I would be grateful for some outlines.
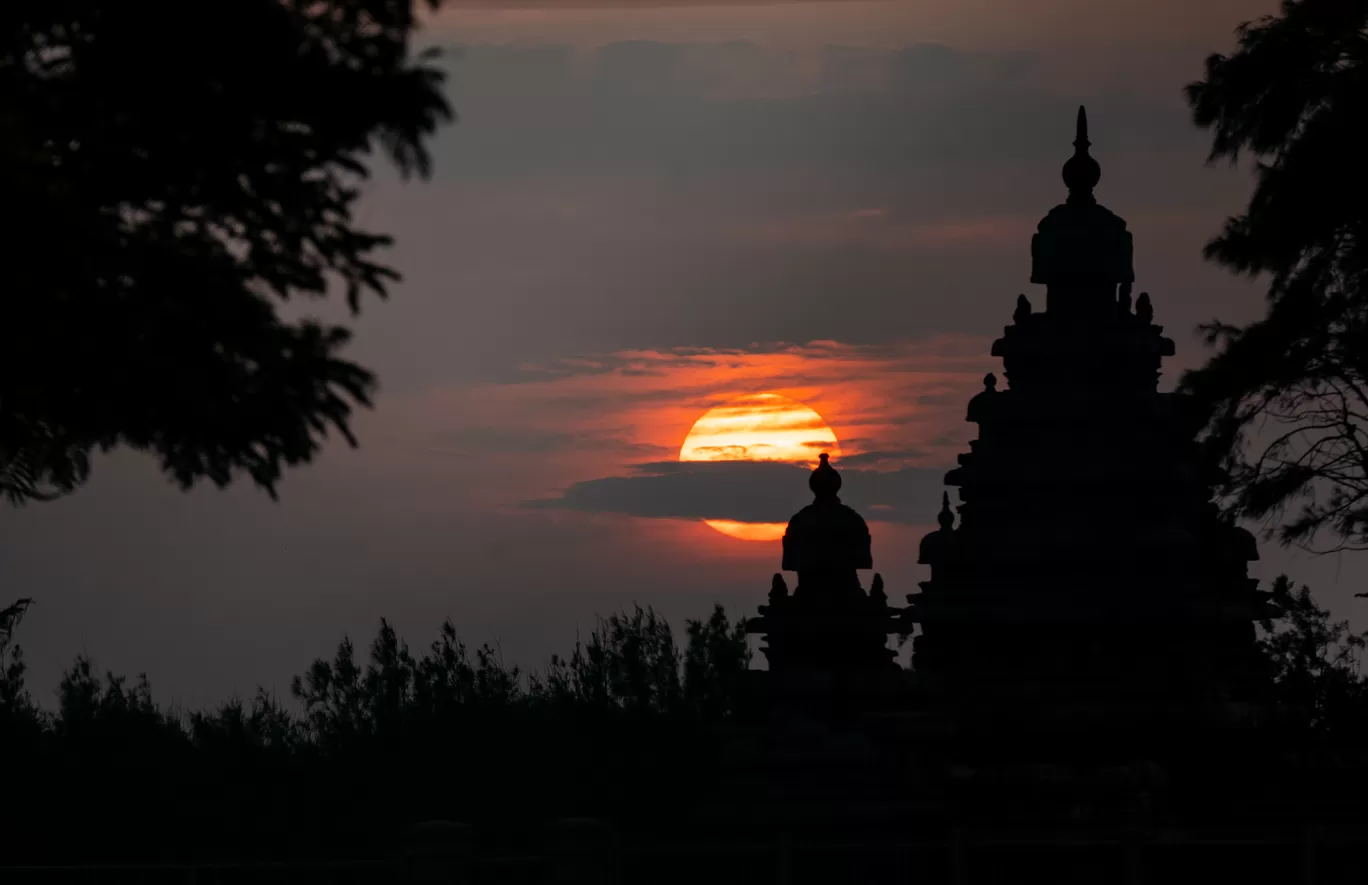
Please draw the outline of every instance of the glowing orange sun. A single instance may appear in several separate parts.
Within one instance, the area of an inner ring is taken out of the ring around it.
[[[834,458],[840,458],[839,443],[835,434],[818,412],[803,404],[781,394],[748,394],[711,409],[696,421],[682,444],[679,456],[680,461],[713,461],[724,460],[769,461],[814,465],[820,452],[827,452]],[[733,538],[755,541],[780,540],[786,529],[786,523],[752,523],[713,519],[704,521],[710,527]]]

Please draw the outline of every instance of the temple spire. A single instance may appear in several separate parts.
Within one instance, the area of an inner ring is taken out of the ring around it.
[[[948,491],[943,492],[942,508],[938,516],[938,522],[942,530],[947,532],[952,530],[954,526],[955,516],[950,501]]]
[[[1069,202],[1094,202],[1092,191],[1102,176],[1100,166],[1089,153],[1090,142],[1088,138],[1086,108],[1080,105],[1076,124],[1075,153],[1065,164],[1062,171],[1064,181],[1070,192]]]

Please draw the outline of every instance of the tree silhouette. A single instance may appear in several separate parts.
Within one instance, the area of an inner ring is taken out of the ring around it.
[[[1222,233],[1206,247],[1206,256],[1239,273],[1270,279],[1266,317],[1241,328],[1216,321],[1203,329],[1219,350],[1205,367],[1186,376],[1182,383],[1207,420],[1209,450],[1230,476],[1224,491],[1241,515],[1279,520],[1281,540],[1312,548],[1323,531],[1335,550],[1368,546],[1368,163],[1368,11],[1367,5],[1336,0],[1285,0],[1280,14],[1240,26],[1238,52],[1208,58],[1205,79],[1186,87],[1195,122],[1215,134],[1210,159],[1255,157],[1257,185],[1244,214],[1228,220]]]
[[[0,658],[6,653],[12,641],[14,632],[18,625],[22,620],[33,600],[29,598],[22,598],[0,612]]]
[[[1283,615],[1276,621],[1263,622],[1259,643],[1263,661],[1267,666],[1273,700],[1299,729],[1312,732],[1348,734],[1357,739],[1368,720],[1368,682],[1361,670],[1361,654],[1368,645],[1368,633],[1353,633],[1347,621],[1332,621],[1329,612],[1318,605],[1307,586],[1296,588],[1287,576],[1279,576],[1272,584],[1273,598]]]
[[[24,661],[21,647],[13,642],[14,632],[33,600],[21,599],[0,612],[0,729],[8,729],[23,725],[33,726],[38,724],[37,709],[25,686],[26,665]]]
[[[286,707],[264,692],[189,715],[157,705],[145,678],[132,681],[99,670],[81,655],[61,679],[56,712],[46,714],[29,700],[17,646],[0,670],[0,745],[25,764],[6,766],[6,797],[32,796],[32,801],[6,803],[0,822],[7,835],[5,861],[280,859],[292,857],[389,857],[410,822],[436,817],[499,822],[533,833],[550,818],[633,808],[652,821],[678,811],[687,796],[708,790],[719,745],[711,727],[738,710],[736,670],[748,660],[743,623],[734,625],[718,607],[708,619],[686,622],[681,650],[668,623],[647,607],[602,618],[574,654],[558,659],[561,677],[507,667],[492,647],[466,648],[449,622],[427,649],[412,651],[385,621],[364,654],[345,638],[330,659],[315,661],[292,685],[299,708]],[[75,806],[88,826],[70,823]],[[123,811],[136,796],[140,814]]]
[[[276,309],[286,299],[344,293],[354,316],[365,294],[383,295],[398,275],[375,258],[391,239],[356,227],[353,210],[374,148],[384,152],[405,177],[430,171],[426,140],[450,115],[430,53],[411,53],[416,0],[219,0],[195,5],[194,32],[167,36],[173,23],[185,22],[185,5],[171,0],[111,4],[90,0],[13,0],[0,7],[0,197],[10,218],[0,278],[6,311],[0,330],[0,492],[16,503],[46,499],[75,490],[89,475],[91,452],[123,445],[150,452],[183,488],[206,478],[221,486],[244,474],[273,496],[284,467],[311,461],[331,428],[355,445],[348,423],[354,404],[367,405],[376,381],[370,372],[340,356],[351,335],[345,326],[281,318]]]
[[[744,619],[731,624],[721,606],[716,606],[708,621],[691,621],[686,625],[688,640],[684,657],[683,671],[684,679],[683,692],[686,705],[698,715],[708,719],[718,719],[738,714],[744,702],[744,682],[751,658]]]

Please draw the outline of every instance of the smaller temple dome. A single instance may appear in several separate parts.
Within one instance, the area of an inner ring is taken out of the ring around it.
[[[997,393],[997,379],[994,374],[990,373],[984,377],[984,390],[972,398],[968,404],[966,421],[976,423],[981,423],[988,417],[992,402]]]
[[[955,515],[950,503],[948,490],[943,493],[942,507],[938,517],[939,530],[927,534],[920,543],[918,563],[922,564],[933,565],[941,561],[944,552],[950,542],[954,526]]]
[[[783,542],[782,568],[787,571],[806,572],[833,572],[872,568],[871,537],[865,520],[853,509],[841,503],[837,494],[842,484],[840,474],[830,465],[828,454],[822,453],[819,466],[810,475],[809,486],[815,497],[814,502],[801,510],[790,520]]]

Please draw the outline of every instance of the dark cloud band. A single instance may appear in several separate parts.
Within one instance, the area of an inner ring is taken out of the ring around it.
[[[614,513],[648,518],[721,519],[749,522],[785,522],[812,498],[807,485],[808,468],[777,462],[721,461],[713,462],[658,462],[636,465],[628,476],[607,477],[574,483],[558,497],[524,502],[525,509],[558,509],[597,513]],[[943,484],[943,469],[906,468],[884,472],[854,469],[843,470],[842,500],[872,520],[916,524],[933,522]]]

